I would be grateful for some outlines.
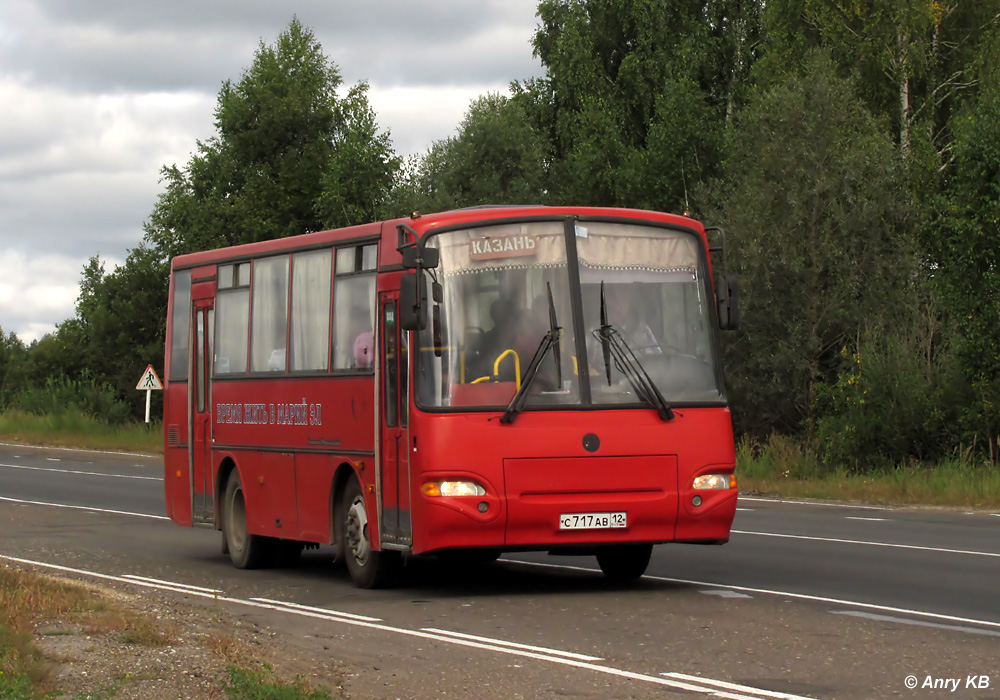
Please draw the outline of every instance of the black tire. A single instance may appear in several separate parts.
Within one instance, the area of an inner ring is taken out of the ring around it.
[[[231,561],[237,568],[244,569],[260,568],[270,563],[272,549],[269,538],[247,533],[246,505],[239,473],[234,468],[228,479],[222,503],[223,534]]]
[[[401,562],[399,553],[390,551],[376,551],[371,548],[367,510],[361,487],[357,480],[352,478],[347,484],[342,494],[337,514],[338,541],[343,544],[344,557],[351,579],[357,587],[366,589],[381,588],[390,584],[398,573]]]
[[[645,573],[651,556],[652,544],[637,544],[635,545],[621,545],[613,546],[602,549],[597,552],[597,561],[602,571],[609,580],[620,583],[633,581],[639,578]]]

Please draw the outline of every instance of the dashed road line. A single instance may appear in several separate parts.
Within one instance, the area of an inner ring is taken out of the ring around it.
[[[191,596],[209,598],[224,602],[330,621],[353,626],[525,658],[587,670],[619,678],[647,683],[678,690],[701,693],[710,697],[726,698],[732,700],[759,700],[765,697],[773,697],[770,691],[737,685],[743,692],[728,692],[724,681],[691,676],[697,681],[686,680],[682,674],[655,675],[630,671],[566,656],[573,652],[559,652],[562,656],[534,651],[527,645],[516,645],[512,642],[481,642],[471,635],[441,630],[435,631],[417,630],[347,617],[332,611],[286,603],[277,604],[261,602],[266,599],[242,599],[208,593],[191,588],[185,588],[186,584],[148,580],[138,577],[128,578],[0,554],[0,559],[85,576],[121,582],[155,589],[186,593]],[[781,696],[801,700],[813,700],[799,696]]]
[[[812,700],[804,696],[766,690],[744,685],[675,672],[660,674],[669,677],[692,682],[703,683],[709,686],[731,690],[747,694],[739,697],[758,699],[763,698],[776,698],[784,700]]]
[[[585,661],[601,661],[601,657],[592,656],[563,651],[550,648],[523,644],[490,638],[456,632],[434,628],[421,628],[423,631],[492,644],[518,649],[523,649],[568,658],[577,659]]]
[[[163,477],[159,477],[119,474],[94,472],[78,470],[60,469],[22,465],[0,463],[0,468],[5,468],[71,474],[78,475],[95,476],[144,480],[163,481]],[[60,461],[58,460],[49,460],[52,461]]]
[[[814,541],[818,541],[845,544],[853,544],[880,547],[894,548],[955,554],[969,555],[1000,558],[1000,552],[987,552],[971,550],[963,550],[915,545],[835,538],[752,531],[745,531],[733,529],[730,533],[734,534]]]
[[[737,501],[746,501],[766,503],[801,505],[828,507],[851,508],[861,510],[893,510],[893,508],[884,506],[878,506],[810,501],[804,501],[784,499],[777,499],[743,496],[739,496]]]
[[[250,601],[259,602],[275,606],[287,607],[295,611],[303,611],[370,622],[380,622],[381,618],[374,617],[310,606],[264,598],[251,598]]]
[[[0,497],[0,501],[31,505],[37,505],[104,513],[123,515],[153,519],[164,520],[168,520],[167,516],[156,515],[91,507],[45,502],[11,498],[7,497]]]
[[[943,624],[891,616],[882,615],[858,611],[829,611],[833,614],[857,617],[878,621],[926,627],[994,637],[1000,637],[1000,632],[964,626]]]
[[[1000,629],[1000,622],[976,619],[864,602],[833,598],[815,595],[737,585],[657,576],[646,574],[642,578],[647,580],[723,589],[753,594],[756,593],[809,601],[909,615],[953,622],[977,625]],[[552,564],[501,558],[501,562],[534,567],[562,569],[603,575],[600,569],[560,564]]]
[[[101,450],[82,448],[62,447],[35,445],[16,443],[0,442],[0,447],[8,447],[52,451],[62,451],[79,453],[100,454],[121,455],[152,459],[163,459],[160,455],[144,453],[140,453],[121,451]]]

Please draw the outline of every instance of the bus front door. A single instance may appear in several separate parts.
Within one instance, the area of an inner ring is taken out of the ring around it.
[[[412,543],[410,508],[410,481],[408,451],[408,353],[407,332],[401,332],[398,323],[398,292],[380,293],[379,302],[382,346],[380,361],[381,406],[380,433],[381,442],[380,463],[380,490],[381,498],[380,541],[390,546],[406,546]]]
[[[193,381],[190,385],[191,400],[190,411],[192,418],[190,468],[193,524],[214,525],[214,495],[211,453],[212,448],[211,379],[214,338],[214,300],[193,300],[194,324],[194,354]]]

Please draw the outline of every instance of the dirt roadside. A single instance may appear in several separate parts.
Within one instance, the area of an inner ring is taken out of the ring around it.
[[[258,624],[241,619],[224,605],[196,604],[158,593],[137,594],[77,580],[48,577],[94,591],[107,605],[100,613],[83,615],[71,613],[52,619],[38,620],[34,627],[35,644],[51,664],[44,688],[74,700],[170,700],[174,699],[211,700],[227,698],[231,667],[265,672],[272,682],[301,683],[305,690],[327,691],[332,698],[351,698],[343,688],[344,669],[329,658],[304,657],[301,649]],[[120,621],[126,618],[136,621],[123,630]]]

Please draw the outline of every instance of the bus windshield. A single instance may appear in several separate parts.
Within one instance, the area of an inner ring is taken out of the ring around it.
[[[432,234],[425,244],[440,251],[440,265],[432,272],[441,286],[441,303],[432,303],[427,328],[419,333],[414,368],[417,403],[426,408],[504,408],[519,388],[532,359],[555,320],[561,329],[557,352],[547,352],[525,396],[525,408],[647,404],[638,395],[624,368],[612,355],[606,362],[598,332],[601,326],[602,286],[607,324],[617,332],[670,404],[718,403],[724,400],[702,248],[694,233],[630,222],[556,220],[506,223]]]

